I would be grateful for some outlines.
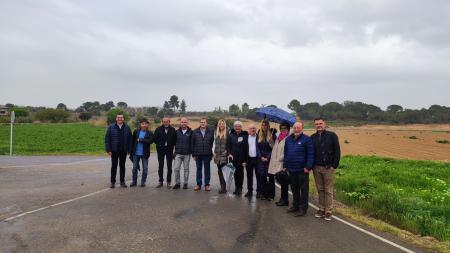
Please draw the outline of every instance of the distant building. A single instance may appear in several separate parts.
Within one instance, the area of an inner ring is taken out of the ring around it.
[[[4,106],[0,106],[0,116],[5,116],[9,115],[9,108],[8,108]]]

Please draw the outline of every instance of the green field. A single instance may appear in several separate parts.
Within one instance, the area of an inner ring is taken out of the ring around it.
[[[88,124],[19,124],[14,126],[13,155],[40,155],[63,154],[104,154],[104,140],[105,128],[92,126]],[[4,155],[9,153],[9,143],[10,127],[7,125],[0,125],[0,154]]]
[[[426,161],[415,161],[373,157],[351,156],[345,156],[342,161],[340,169],[337,170],[335,186],[337,199],[347,205],[359,208],[369,215],[388,222],[396,226],[421,235],[432,236],[442,241],[450,240],[450,163]]]

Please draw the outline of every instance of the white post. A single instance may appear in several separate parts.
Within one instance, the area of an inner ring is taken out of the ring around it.
[[[13,134],[13,126],[15,118],[15,112],[13,111],[11,111],[11,119],[10,134],[10,156],[12,156],[12,150]]]

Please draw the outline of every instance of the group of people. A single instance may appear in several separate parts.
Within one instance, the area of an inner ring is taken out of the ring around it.
[[[191,157],[196,161],[196,184],[193,190],[200,191],[203,186],[205,191],[210,191],[211,170],[210,166],[212,159],[217,166],[220,185],[219,194],[227,193],[226,181],[222,170],[230,161],[235,168],[234,177],[235,186],[233,195],[242,196],[245,171],[247,182],[247,190],[245,197],[253,197],[254,175],[256,179],[256,199],[272,201],[275,197],[275,181],[279,182],[281,190],[280,200],[276,202],[276,206],[289,206],[289,184],[293,195],[293,202],[287,211],[297,217],[305,215],[308,209],[309,187],[309,173],[313,172],[319,198],[319,209],[314,216],[328,220],[332,220],[333,198],[333,183],[335,169],[339,166],[340,156],[339,140],[335,133],[327,130],[325,121],[322,117],[314,120],[315,132],[311,137],[303,133],[304,122],[297,122],[292,126],[286,122],[281,123],[278,131],[270,126],[269,121],[263,120],[259,128],[252,124],[244,131],[242,122],[235,121],[231,130],[227,126],[225,120],[220,119],[215,130],[208,127],[206,118],[201,118],[199,127],[193,130],[189,126],[189,120],[185,117],[180,118],[180,125],[178,129],[171,126],[169,117],[163,118],[162,123],[154,132],[149,130],[149,121],[142,117],[138,129],[132,132],[130,128],[124,121],[124,115],[116,115],[116,122],[108,126],[105,138],[105,150],[111,157],[111,188],[115,188],[117,168],[120,167],[120,186],[125,188],[125,163],[128,154],[133,163],[131,187],[137,187],[138,171],[142,166],[141,187],[145,187],[148,173],[148,161],[150,154],[150,145],[155,142],[157,151],[159,168],[158,169],[159,181],[157,188],[164,187],[164,165],[167,164],[166,187],[173,189],[188,189],[189,165]],[[174,165],[175,183],[172,187],[172,160]],[[181,181],[181,166],[185,172]]]

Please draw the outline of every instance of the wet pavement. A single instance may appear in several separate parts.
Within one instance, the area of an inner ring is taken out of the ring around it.
[[[0,157],[0,252],[385,252],[403,252],[397,248],[363,233],[338,221],[327,222],[314,218],[313,211],[311,207],[306,217],[297,218],[286,214],[286,208],[276,207],[272,202],[236,197],[231,194],[218,195],[218,179],[216,166],[212,164],[212,192],[196,192],[192,190],[195,179],[195,166],[192,160],[190,167],[190,184],[187,190],[156,189],[157,175],[157,164],[155,154],[150,158],[149,185],[145,188],[108,189],[109,173],[109,160],[104,157]],[[31,211],[32,213],[6,221],[5,219]],[[419,253],[417,248],[394,241],[395,242]],[[127,178],[129,181],[131,164],[127,160]],[[48,206],[57,203],[61,203],[55,206]],[[46,208],[34,212],[38,208]],[[72,200],[66,203],[60,202]]]

